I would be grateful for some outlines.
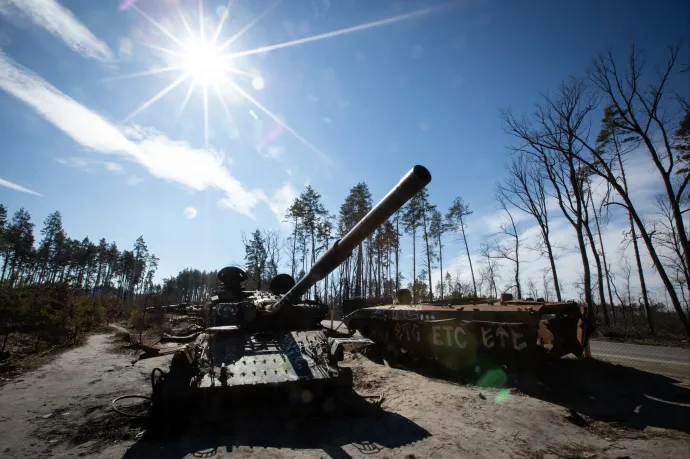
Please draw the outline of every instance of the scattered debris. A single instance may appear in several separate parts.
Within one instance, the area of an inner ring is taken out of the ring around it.
[[[578,426],[579,427],[585,427],[589,426],[589,422],[586,420],[578,413],[574,410],[572,409],[568,409],[569,413],[566,417],[567,420],[573,424]]]

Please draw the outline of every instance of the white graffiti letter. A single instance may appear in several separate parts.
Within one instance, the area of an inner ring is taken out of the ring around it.
[[[432,327],[432,336],[433,344],[438,346],[443,345],[441,333],[441,327],[435,325],[433,326]]]
[[[523,338],[522,334],[514,330],[512,330],[512,336],[513,346],[515,350],[521,350],[525,348],[526,347],[526,343],[523,339],[518,345],[518,340]]]
[[[460,337],[460,334],[465,335],[466,335],[466,332],[464,328],[460,326],[459,326],[455,328],[455,334],[454,332],[455,341],[458,346],[459,347],[463,349],[467,347],[467,342],[464,338]]]
[[[502,348],[505,348],[505,339],[510,337],[509,336],[509,335],[504,328],[500,327],[498,327],[496,333],[496,335],[500,337],[500,344]]]
[[[398,341],[402,341],[403,336],[402,332],[402,328],[400,323],[396,323],[395,328],[395,334],[396,338]]]
[[[413,324],[412,333],[417,342],[421,341],[420,333],[419,332],[419,327],[417,323]]]
[[[488,348],[492,348],[496,345],[495,344],[493,340],[493,336],[491,336],[491,332],[492,332],[491,328],[486,329],[483,327],[481,327],[482,336],[482,340],[485,347]]]
[[[446,340],[447,346],[452,346],[452,331],[454,327],[452,326],[448,325],[442,327],[446,332],[447,339]]]

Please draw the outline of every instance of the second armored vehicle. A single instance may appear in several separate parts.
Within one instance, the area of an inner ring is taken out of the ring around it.
[[[586,338],[591,334],[591,330],[586,330],[586,308],[574,302],[546,302],[540,299],[514,300],[507,294],[502,300],[470,298],[442,300],[419,304],[411,304],[411,294],[405,289],[398,293],[396,304],[382,305],[356,309],[343,319],[343,323],[351,332],[358,331],[383,347],[385,357],[391,362],[396,362],[402,353],[410,353],[440,362],[447,369],[456,370],[469,369],[500,364],[522,368],[532,368],[540,361],[546,359],[557,359],[568,354],[582,355],[586,347]]]

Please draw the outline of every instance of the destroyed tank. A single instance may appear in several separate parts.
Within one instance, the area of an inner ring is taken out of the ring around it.
[[[482,373],[487,367],[506,366],[521,371],[534,370],[541,362],[560,358],[569,354],[581,357],[586,347],[586,338],[593,332],[589,327],[585,330],[586,307],[575,302],[548,302],[541,299],[514,300],[510,294],[503,294],[501,299],[453,298],[412,305],[412,295],[408,289],[401,289],[394,304],[383,304],[361,308],[361,302],[343,306],[348,313],[342,322],[351,334],[358,332],[364,337],[372,340],[382,348],[384,358],[391,364],[396,364],[404,353],[437,362],[445,369],[458,372],[467,371]]]
[[[345,235],[331,246],[314,264],[308,273],[296,283],[288,274],[280,274],[271,280],[269,291],[246,290],[247,273],[237,267],[225,267],[217,274],[222,287],[204,309],[205,329],[193,341],[174,352],[168,372],[156,368],[151,375],[153,414],[179,413],[185,407],[214,406],[221,400],[248,399],[253,392],[263,397],[271,392],[298,404],[309,404],[335,388],[352,389],[352,375],[350,369],[337,366],[342,357],[342,345],[346,342],[372,343],[367,339],[356,339],[330,336],[321,324],[328,314],[328,307],[319,301],[304,299],[304,295],[319,281],[323,279],[349,257],[355,248],[407,202],[413,196],[430,182],[431,176],[426,168],[415,165],[376,206]]]

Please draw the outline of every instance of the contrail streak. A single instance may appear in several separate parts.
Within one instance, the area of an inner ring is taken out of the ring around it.
[[[385,25],[409,19],[436,12],[453,5],[457,2],[451,2],[440,5],[415,11],[410,13],[399,15],[360,25],[312,36],[272,45],[261,47],[232,54],[228,57],[232,59],[294,46],[323,39],[342,35]]]
[[[277,0],[263,12],[242,29],[221,45],[218,49],[219,52],[223,51],[226,48],[239,38],[250,29],[271,11],[279,4],[281,0]]]

